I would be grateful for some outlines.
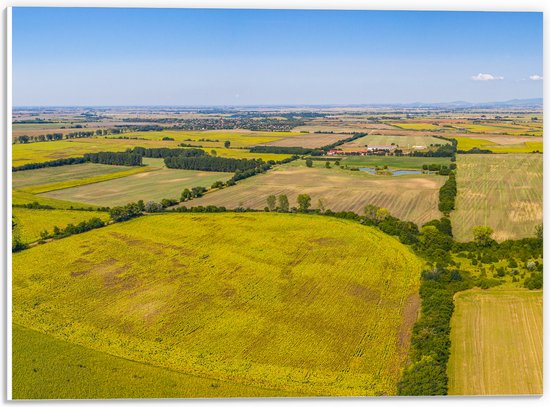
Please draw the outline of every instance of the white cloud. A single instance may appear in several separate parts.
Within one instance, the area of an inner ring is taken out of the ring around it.
[[[472,80],[481,81],[504,80],[504,77],[500,76],[495,76],[491,74],[485,73],[478,73],[480,74],[471,77]]]
[[[535,74],[536,75],[533,75],[529,76],[529,79],[535,81],[543,80],[543,77]]]

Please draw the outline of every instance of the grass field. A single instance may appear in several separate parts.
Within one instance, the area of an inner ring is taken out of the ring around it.
[[[67,201],[36,195],[26,192],[18,190],[12,190],[12,205],[21,205],[28,204],[36,202],[42,205],[48,205],[54,208],[59,209],[86,208],[94,208],[98,205],[94,205],[71,201]]]
[[[119,166],[88,163],[83,164],[79,164],[55,167],[50,167],[31,170],[12,172],[12,188],[17,189],[39,185],[75,180],[93,177],[106,174],[111,174],[126,171],[130,168],[123,166]]]
[[[271,160],[278,161],[291,157],[291,154],[258,153],[253,153],[246,149],[220,148],[203,148],[209,155],[212,150],[216,151],[217,156],[223,157],[243,159],[261,159],[266,162]]]
[[[156,168],[145,166],[141,167],[122,167],[122,171],[96,175],[90,177],[56,182],[26,187],[21,189],[22,191],[37,194],[84,185],[92,184],[122,178],[155,170]]]
[[[455,309],[451,323],[451,355],[448,366],[449,395],[500,395],[543,394],[543,326],[542,291],[515,290],[511,291],[501,290],[471,290],[458,293],[455,297]]]
[[[40,233],[45,230],[51,233],[55,225],[61,228],[65,227],[70,223],[75,225],[83,221],[86,221],[94,217],[102,219],[104,222],[110,219],[109,213],[103,212],[92,211],[62,210],[29,209],[16,207],[11,210],[17,224],[16,229],[20,236],[23,243],[31,243],[40,239]]]
[[[395,394],[397,381],[407,357],[411,328],[417,314],[419,277],[424,263],[398,241],[374,229],[348,221],[311,215],[259,213],[229,214],[168,214],[144,217],[34,247],[13,255],[13,322],[70,343],[130,360],[198,376],[296,393],[328,395],[357,395]],[[193,393],[202,397],[202,390],[199,386]]]
[[[394,216],[420,224],[442,216],[438,209],[438,191],[447,178],[436,176],[374,176],[361,172],[346,171],[338,169],[312,168],[289,166],[282,166],[266,173],[249,178],[240,182],[235,186],[210,193],[201,198],[192,201],[185,205],[215,205],[233,208],[240,206],[262,209],[266,206],[266,200],[269,195],[287,194],[291,206],[297,206],[296,200],[298,195],[306,193],[312,197],[312,208],[318,208],[318,199],[323,199],[326,207],[335,211],[350,210],[362,214],[365,205],[370,204],[388,208]]]
[[[387,156],[348,156],[340,161],[340,165],[347,165],[351,167],[371,167],[388,165],[389,168],[408,169],[422,169],[423,164],[437,164],[449,166],[451,162],[449,157],[409,157]]]
[[[542,178],[543,164],[542,155],[536,154],[496,154],[494,155],[457,155],[457,175],[458,191],[456,203],[456,209],[451,214],[454,235],[460,241],[472,240],[471,227],[479,225],[490,225],[495,231],[494,236],[498,241],[533,236],[535,232],[535,226],[542,223],[542,197],[543,187]]]
[[[367,135],[369,136],[362,137],[351,142],[343,144],[340,148],[344,150],[349,150],[364,149],[365,145],[374,146],[387,146],[393,143],[401,148],[411,148],[414,146],[423,146],[428,147],[433,144],[433,145],[437,144],[441,145],[451,143],[448,141],[428,136],[416,135],[418,136],[404,135],[403,136],[397,135]]]
[[[276,397],[295,396],[299,394],[259,388],[183,374],[178,372],[128,360],[60,340],[48,335],[14,324],[12,332],[13,338],[12,348],[13,356],[13,399],[45,399],[60,398],[64,399],[97,398],[180,398],[192,397],[198,394],[202,397]]]
[[[220,172],[208,172],[165,168],[148,172],[144,172],[106,181],[47,192],[38,196],[64,200],[88,203],[103,206],[111,206],[122,205],[142,199],[146,202],[150,200],[159,201],[164,198],[178,199],[185,188],[191,188],[197,186],[203,186],[208,188],[216,181],[227,181],[234,173]],[[140,167],[147,169],[148,167]]]

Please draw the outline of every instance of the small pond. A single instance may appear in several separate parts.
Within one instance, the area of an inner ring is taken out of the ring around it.
[[[395,170],[387,169],[383,171],[385,171],[389,172],[393,175],[397,176],[402,175],[407,175],[422,174],[422,170]],[[360,171],[364,171],[374,175],[376,175],[376,169],[371,167],[362,167],[364,168],[359,168]]]

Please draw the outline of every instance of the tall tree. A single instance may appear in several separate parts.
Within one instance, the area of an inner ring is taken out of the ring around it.
[[[289,210],[289,203],[288,198],[287,196],[283,194],[278,196],[278,206],[280,211],[284,212],[288,212]]]
[[[269,195],[267,198],[267,204],[269,211],[274,211],[276,208],[276,196],[274,195]]]

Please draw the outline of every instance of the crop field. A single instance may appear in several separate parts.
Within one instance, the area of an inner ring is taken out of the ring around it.
[[[83,221],[86,221],[94,217],[102,219],[104,221],[108,221],[110,218],[109,214],[105,212],[69,210],[30,209],[14,207],[12,213],[17,224],[16,229],[23,243],[31,243],[40,239],[40,233],[44,231],[51,233],[55,225],[62,229],[71,223],[75,225]]]
[[[461,124],[463,123],[454,125],[454,126],[458,131],[465,130],[476,133],[495,133],[506,134],[519,135],[542,136],[542,130],[536,127],[534,128],[523,126],[505,125],[507,124],[499,125],[491,125],[469,124]]]
[[[494,136],[490,138],[484,139],[468,137],[454,137],[458,142],[458,149],[463,150],[468,150],[473,148],[477,148],[489,150],[495,153],[528,153],[536,151],[543,152],[543,143],[540,139],[533,137],[520,137]]]
[[[455,297],[455,309],[451,322],[451,355],[448,366],[449,384],[449,395],[534,395],[543,393],[543,298],[542,291],[513,290],[470,290],[458,293]]]
[[[329,395],[360,395],[395,394],[397,381],[407,356],[411,328],[417,314],[419,278],[424,263],[396,240],[374,229],[353,222],[320,216],[265,213],[175,214],[151,215],[34,247],[13,255],[13,322],[63,341],[136,362],[202,377],[294,393]],[[193,393],[198,397],[202,396],[199,386]]]
[[[395,122],[391,122],[390,125],[404,129],[411,130],[442,130],[440,126],[430,123],[409,123]]]
[[[36,331],[14,324],[12,329],[13,341],[13,374],[12,378],[14,399],[48,399],[57,398],[72,399],[89,398],[93,399],[116,398],[177,398],[192,397],[198,394],[202,397],[294,397],[299,394],[259,388],[189,375],[121,358],[70,343]]]
[[[80,164],[43,168],[23,171],[13,172],[12,177],[12,188],[17,189],[46,184],[75,180],[93,177],[100,175],[111,174],[127,171],[130,167],[120,166],[89,163]]]
[[[351,137],[351,134],[337,134],[327,133],[323,134],[317,133],[309,133],[278,140],[273,142],[263,143],[263,145],[274,146],[293,147],[314,148],[318,148],[335,143],[336,142]]]
[[[347,156],[340,161],[341,165],[347,165],[351,167],[372,167],[388,165],[389,168],[404,169],[421,169],[424,164],[428,165],[433,164],[445,165],[449,166],[451,162],[449,157],[411,157],[389,156]]]
[[[290,166],[282,166],[265,173],[241,181],[235,186],[210,193],[201,198],[191,201],[193,206],[202,205],[214,205],[235,208],[239,206],[260,209],[266,208],[266,200],[269,195],[287,194],[291,206],[297,206],[296,199],[299,194],[310,194],[312,201],[312,208],[317,208],[319,199],[323,200],[325,207],[334,211],[349,210],[362,214],[364,206],[371,204],[388,208],[392,215],[421,224],[433,219],[441,217],[438,207],[438,191],[447,178],[433,175],[375,176],[360,172],[345,171],[338,169],[313,168]]]
[[[220,131],[216,130],[208,131],[182,131],[167,130],[159,132],[137,132],[125,133],[123,136],[144,138],[150,140],[162,140],[163,137],[170,137],[179,143],[191,141],[201,143],[205,142],[212,143],[216,143],[217,147],[222,147],[225,141],[230,141],[232,147],[236,147],[241,148],[255,145],[304,135],[298,132],[256,132],[244,130],[228,130]]]
[[[441,145],[446,144],[450,144],[450,142],[445,140],[436,138],[429,136],[414,136],[408,135],[404,136],[396,135],[369,135],[344,144],[339,147],[343,150],[349,150],[364,149],[366,145],[373,146],[386,146],[394,144],[401,148],[411,148],[414,146],[423,146],[428,147],[437,144]]]
[[[122,205],[142,199],[146,202],[152,200],[158,202],[164,198],[171,198],[178,199],[184,189],[199,186],[209,187],[216,181],[227,181],[234,173],[220,172],[213,172],[186,170],[164,168],[148,172],[144,172],[116,179],[47,192],[38,196],[105,206],[110,206]]]
[[[229,148],[203,148],[209,155],[212,150],[215,151],[217,156],[224,157],[242,159],[261,159],[266,162],[271,160],[275,161],[279,161],[292,156],[293,155],[287,154],[261,153],[253,153],[246,149]]]
[[[84,203],[67,201],[36,195],[26,192],[19,190],[12,190],[12,205],[21,205],[30,204],[35,202],[42,205],[48,205],[54,208],[59,209],[87,208],[95,208],[99,206],[95,205],[87,204]]]
[[[471,227],[479,225],[487,225],[493,228],[495,232],[494,236],[498,241],[533,236],[535,232],[535,226],[542,223],[543,208],[542,203],[543,184],[542,179],[543,163],[542,154],[490,154],[486,155],[457,155],[457,177],[458,191],[455,210],[451,213],[451,217],[455,238],[460,241],[467,241],[472,240]]]

